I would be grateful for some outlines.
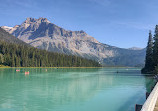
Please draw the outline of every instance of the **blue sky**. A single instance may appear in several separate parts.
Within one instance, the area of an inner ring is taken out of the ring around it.
[[[36,18],[43,17],[48,18],[48,20],[55,24],[68,30],[84,30],[90,35],[94,37],[99,41],[107,44],[124,48],[128,48],[134,46],[144,48],[142,47],[146,47],[148,36],[149,29],[154,30],[155,25],[158,24],[158,0],[0,0],[0,26],[12,26],[21,24],[27,17],[31,17]]]

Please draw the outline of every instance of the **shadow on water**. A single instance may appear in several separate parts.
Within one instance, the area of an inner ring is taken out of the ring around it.
[[[128,99],[125,103],[126,104],[124,104],[116,111],[134,111],[135,107],[135,105],[133,105],[134,102],[138,104],[139,103],[143,101],[144,101],[145,97],[146,96],[143,96],[141,91],[137,92],[136,94],[129,98]],[[133,100],[133,98],[134,98],[134,99]]]
[[[145,77],[149,79],[146,79],[145,86],[146,84],[146,92],[150,93],[152,89],[152,88],[155,84],[156,82],[154,78],[152,77]]]
[[[135,107],[136,106],[131,104],[133,103],[138,104],[142,104],[143,105],[146,100],[146,92],[151,92],[152,86],[153,86],[155,82],[152,81],[154,81],[153,77],[149,75],[150,76],[142,75],[142,74],[138,76],[143,76],[145,79],[144,83],[146,91],[144,92],[139,91],[125,102],[125,104],[124,104],[120,107],[118,111],[133,111]],[[134,76],[136,76],[135,74]],[[134,98],[136,99],[133,99]]]

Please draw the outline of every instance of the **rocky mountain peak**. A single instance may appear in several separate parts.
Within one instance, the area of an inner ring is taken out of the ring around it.
[[[23,22],[27,24],[35,23],[39,23],[46,22],[50,23],[50,20],[49,22],[47,18],[43,18],[41,17],[37,19],[29,17]]]
[[[32,28],[28,30],[36,30],[40,26],[40,24],[44,23],[44,24],[49,24],[50,23],[50,21],[49,22],[47,18],[42,18],[41,16],[40,18],[36,19],[36,18],[31,18],[31,17],[26,18],[26,20],[20,25],[19,28],[27,29],[27,28]],[[42,27],[44,27],[43,25]],[[17,28],[18,28],[18,27]]]
[[[86,32],[82,30],[81,30],[78,32],[86,34]]]
[[[38,20],[38,21],[43,22],[49,22],[49,23],[51,22],[47,20],[49,19],[40,17]]]
[[[34,18],[29,17],[23,22],[26,23],[35,22],[37,20]]]

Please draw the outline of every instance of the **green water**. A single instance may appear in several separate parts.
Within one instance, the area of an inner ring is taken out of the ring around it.
[[[27,68],[23,68],[20,72],[16,72],[16,68],[9,68],[7,69],[0,69],[0,111],[134,111],[135,104],[143,104],[145,101],[145,94],[146,90],[150,90],[153,83],[151,78],[146,78],[140,74],[140,69],[136,69],[132,68],[129,69],[125,68],[113,69],[115,68],[81,69],[59,69],[47,68],[47,72],[45,68],[33,68],[31,69]],[[29,75],[24,74],[25,71],[30,71]],[[116,73],[118,69],[119,73]]]

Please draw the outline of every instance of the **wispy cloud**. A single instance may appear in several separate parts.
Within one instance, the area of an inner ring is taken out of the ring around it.
[[[136,22],[114,22],[118,25],[122,25],[126,27],[133,28],[141,30],[149,30],[153,29],[155,25],[153,24],[149,24]]]
[[[94,3],[95,3],[99,5],[105,6],[109,6],[111,3],[111,1],[109,0],[87,0]]]

